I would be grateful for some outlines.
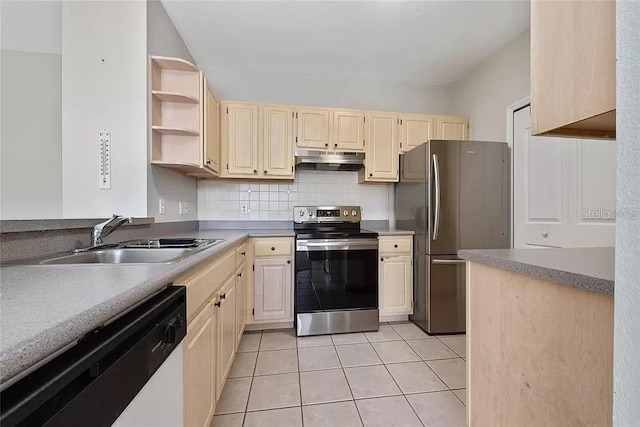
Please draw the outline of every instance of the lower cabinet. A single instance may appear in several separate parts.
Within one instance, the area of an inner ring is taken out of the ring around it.
[[[380,312],[385,315],[398,314],[412,314],[413,295],[412,264],[411,256],[407,255],[397,256],[392,255],[390,256],[381,256],[379,269],[380,281],[379,279],[380,287],[379,295],[380,303]]]
[[[221,390],[227,377],[232,365],[235,353],[236,345],[236,280],[235,276],[231,276],[218,292],[219,306],[217,333],[218,360],[217,383],[217,387]]]
[[[183,365],[184,399],[184,426],[205,427],[210,425],[215,407],[215,403],[219,393],[216,382],[216,363],[217,351],[216,347],[217,315],[213,299],[205,305],[188,326],[188,331],[184,340]]]
[[[413,313],[413,236],[380,236],[379,241],[379,305],[380,315],[404,315]]]
[[[254,320],[259,321],[263,320],[276,321],[293,321],[293,294],[292,271],[292,262],[290,258],[276,258],[260,259],[256,258],[254,265],[255,270],[254,293]]]

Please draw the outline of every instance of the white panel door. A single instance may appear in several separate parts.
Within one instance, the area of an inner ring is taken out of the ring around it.
[[[257,321],[265,320],[274,321],[289,321],[293,320],[293,298],[292,275],[292,265],[290,259],[255,259],[255,274],[254,319]]]
[[[608,212],[612,213],[615,209],[615,145],[608,141],[582,140],[548,137],[531,137],[530,106],[514,113],[514,248],[552,247],[609,246],[614,245],[614,220],[601,218]]]
[[[514,247],[523,248],[529,245],[544,246],[563,246],[566,241],[566,217],[568,209],[568,169],[562,165],[567,163],[563,157],[567,155],[563,150],[562,139],[556,138],[531,136],[531,128],[530,107],[514,113]]]

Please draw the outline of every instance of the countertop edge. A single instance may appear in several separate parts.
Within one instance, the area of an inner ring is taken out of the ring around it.
[[[463,259],[501,269],[547,281],[569,286],[591,292],[598,293],[610,296],[614,296],[614,281],[574,272],[566,271],[551,267],[509,259],[504,257],[494,256],[472,250],[460,250],[457,255]],[[529,249],[532,250],[541,250],[539,249]]]

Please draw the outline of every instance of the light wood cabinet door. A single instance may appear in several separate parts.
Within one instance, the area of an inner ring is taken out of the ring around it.
[[[612,0],[594,1],[575,1],[552,2],[533,0],[531,4],[531,85],[532,135],[615,138],[616,120],[616,2]]]
[[[223,154],[223,158],[227,163],[223,175],[243,175],[245,176],[258,175],[259,164],[258,151],[258,125],[259,121],[258,116],[258,105],[254,104],[230,104],[222,104],[226,116],[222,126],[223,146],[224,147]]]
[[[435,139],[448,140],[468,140],[468,135],[469,123],[467,118],[463,117],[449,116],[436,116],[436,127],[437,127]]]
[[[333,110],[333,135],[331,147],[334,149],[352,152],[364,151],[364,132],[365,112],[357,110]]]
[[[236,346],[236,350],[238,346],[245,327],[246,319],[246,304],[247,282],[247,276],[244,264],[236,273],[236,319],[235,324]]]
[[[413,313],[413,277],[411,255],[397,256],[387,256],[381,255],[379,266],[379,287],[380,313],[384,315],[409,314]]]
[[[292,264],[290,259],[255,259],[254,310],[254,319],[257,321],[263,320],[278,321],[289,321],[293,320],[293,298],[292,275]]]
[[[400,117],[400,127],[401,131],[400,136],[400,152],[403,153],[408,151],[415,147],[432,139],[434,139],[436,122],[435,117],[436,116],[424,114],[405,114]]]
[[[236,318],[236,293],[235,291],[236,279],[233,274],[222,287],[218,296],[219,306],[217,343],[218,347],[218,366],[217,385],[221,390],[233,363],[236,346],[236,332],[235,328]]]
[[[296,111],[296,146],[302,148],[312,148],[325,149],[329,147],[330,131],[330,114],[329,110],[325,109],[298,108]]]
[[[399,158],[398,153],[399,146],[398,141],[398,116],[393,113],[376,113],[372,112],[367,114],[366,129],[366,150],[364,174],[364,181],[369,181],[392,182],[397,181],[398,177]]]
[[[266,106],[261,106],[262,130],[261,136],[262,142],[260,145],[263,151],[263,174],[267,176],[290,177],[293,179],[294,173],[293,121],[294,117],[293,109],[289,107],[264,105]]]
[[[183,350],[184,411],[184,426],[208,427],[212,420],[217,396],[215,336],[217,327],[215,312],[211,300],[188,325]]]
[[[204,111],[205,116],[204,125],[204,166],[210,169],[216,173],[220,173],[220,129],[219,122],[220,118],[219,103],[215,96],[207,84],[205,78],[205,85],[206,91]]]

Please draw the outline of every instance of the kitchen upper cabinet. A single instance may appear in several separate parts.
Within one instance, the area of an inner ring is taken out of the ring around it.
[[[216,175],[213,163],[207,164],[207,160],[216,161],[213,137],[219,131],[213,122],[208,122],[207,100],[210,90],[204,77],[194,64],[179,58],[152,56],[149,61],[149,75],[151,83],[151,89],[149,94],[151,147],[151,165],[169,168],[181,173],[198,177],[212,177]]]
[[[219,308],[217,336],[218,356],[217,385],[221,390],[231,368],[235,353],[236,347],[236,291],[236,278],[232,275],[222,287],[219,292],[218,297]]]
[[[553,2],[534,0],[531,4],[531,85],[532,135],[543,135],[608,138],[615,138],[616,106],[616,42],[615,38],[616,2],[611,0],[595,1],[574,1]]]
[[[344,151],[355,152],[364,151],[365,138],[364,137],[365,112],[357,110],[333,110],[333,137],[331,145],[333,149]]]
[[[222,122],[222,157],[227,163],[221,174],[224,177],[254,177],[258,175],[259,165],[259,137],[258,133],[259,117],[258,104],[223,103],[222,108],[225,116]]]
[[[295,113],[297,122],[296,139],[296,146],[300,148],[321,149],[325,149],[329,147],[330,139],[330,111],[327,109],[297,108]]]
[[[292,266],[291,260],[287,258],[270,258],[260,259],[256,258],[255,263],[254,298],[254,319],[257,321],[267,320],[272,321],[293,321],[293,299]]]
[[[294,171],[293,125],[294,117],[293,109],[291,107],[266,105],[260,107],[262,120],[261,147],[263,154],[263,175],[270,177],[287,177],[293,179]]]
[[[380,314],[385,315],[412,314],[413,305],[413,280],[412,261],[410,255],[389,255],[387,256],[381,255],[379,266],[379,288]]]
[[[365,130],[366,136],[365,167],[359,171],[359,178],[360,182],[396,182],[398,179],[398,168],[399,164],[398,151],[399,146],[398,141],[398,116],[394,113],[389,113],[369,112],[367,116]]]
[[[436,116],[436,130],[435,139],[448,140],[467,140],[468,136],[469,122],[467,118],[454,116]]]
[[[219,102],[207,84],[205,84],[205,91],[206,89],[204,115],[205,113],[204,128],[205,141],[204,150],[205,167],[211,170],[217,174],[220,172],[220,104]]]
[[[436,116],[424,114],[404,114],[400,116],[400,152],[402,153],[406,152],[419,145],[426,142],[431,139],[435,139]]]
[[[196,317],[189,323],[187,334],[184,340],[183,353],[184,409],[184,426],[208,427],[211,422],[215,407],[215,403],[219,393],[216,382],[216,312],[214,308],[213,301],[209,301]]]
[[[235,322],[236,350],[237,348],[245,328],[246,318],[246,303],[247,281],[246,267],[244,265],[236,271],[236,320]]]

